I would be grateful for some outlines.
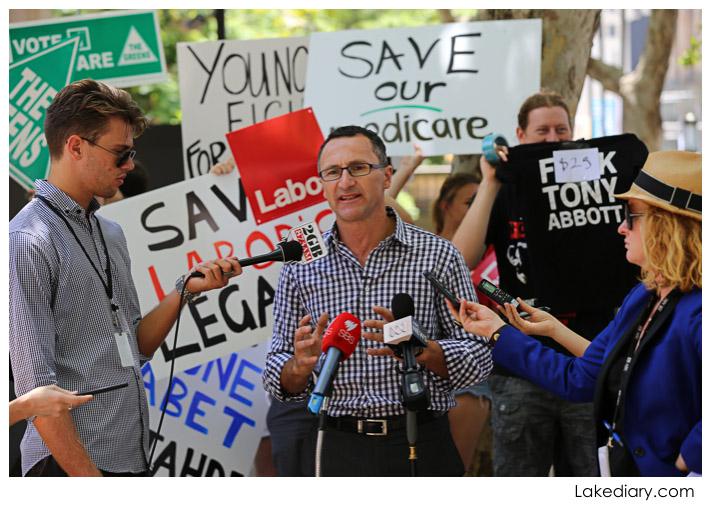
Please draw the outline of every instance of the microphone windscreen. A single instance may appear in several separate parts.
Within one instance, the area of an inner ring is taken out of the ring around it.
[[[325,332],[322,344],[322,350],[325,354],[331,346],[339,350],[342,354],[341,360],[346,360],[354,351],[361,336],[361,323],[359,319],[350,313],[344,311],[334,319]]]
[[[406,293],[398,293],[393,298],[391,302],[391,310],[395,319],[400,319],[409,316],[414,316],[414,303],[410,295]]]
[[[298,241],[294,240],[290,240],[285,242],[281,244],[281,247],[283,255],[283,262],[290,262],[301,261],[303,254],[303,249],[301,245]]]

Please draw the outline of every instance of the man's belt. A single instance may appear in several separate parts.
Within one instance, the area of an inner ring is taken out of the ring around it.
[[[370,436],[385,436],[394,431],[405,429],[406,425],[406,415],[399,415],[397,416],[374,418],[360,418],[352,416],[327,417],[327,428]],[[445,412],[429,411],[424,411],[418,412],[416,420],[418,424],[424,424],[432,421],[445,415]]]

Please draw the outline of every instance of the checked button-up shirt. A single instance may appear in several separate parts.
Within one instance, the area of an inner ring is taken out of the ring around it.
[[[129,255],[124,234],[116,223],[95,215],[98,205],[94,199],[87,212],[67,195],[46,181],[36,181],[37,194],[43,196],[69,222],[94,264],[103,272],[107,262],[97,225],[99,220],[110,258],[115,302],[122,310],[130,327],[129,341],[135,365],[123,368],[114,336],[115,331],[110,304],[104,286],[64,221],[37,198],[27,204],[9,224],[9,348],[17,396],[21,395],[39,386],[55,384],[69,391],[85,391],[127,382],[127,387],[95,395],[93,400],[72,410],[71,415],[82,443],[96,466],[103,471],[139,473],[146,470],[149,431],[147,402],[139,365],[148,359],[139,353],[135,336],[140,317],[138,298],[131,276]],[[29,422],[21,446],[23,475],[50,453],[33,424]]]
[[[315,385],[312,379],[304,392],[298,395],[290,395],[281,388],[280,377],[283,366],[294,354],[293,339],[299,320],[309,313],[315,322],[323,312],[327,312],[331,320],[344,311],[350,312],[362,321],[381,318],[373,312],[372,306],[390,307],[393,296],[399,293],[408,293],[414,300],[416,319],[431,339],[436,340],[442,348],[450,378],[442,378],[426,369],[423,376],[430,395],[432,411],[446,411],[454,405],[453,391],[481,382],[489,375],[492,365],[490,350],[482,338],[471,335],[455,325],[443,298],[422,275],[426,271],[430,271],[460,297],[477,301],[469,273],[459,252],[450,242],[417,227],[405,223],[389,208],[389,215],[396,220],[395,231],[371,252],[364,266],[360,265],[354,254],[339,240],[336,225],[323,235],[329,250],[328,255],[307,265],[287,264],[282,268],[274,303],[274,324],[273,335],[264,373],[264,388],[281,400],[305,399]],[[365,350],[385,345],[362,338],[351,356],[340,364],[328,409],[330,416],[382,417],[404,414],[400,390],[400,364],[393,357],[368,356]]]

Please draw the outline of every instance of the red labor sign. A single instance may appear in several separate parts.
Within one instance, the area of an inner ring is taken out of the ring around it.
[[[308,108],[274,118],[228,133],[226,137],[239,170],[241,181],[256,221],[259,225],[323,202],[322,185],[317,172],[317,153],[324,139],[312,109]]]

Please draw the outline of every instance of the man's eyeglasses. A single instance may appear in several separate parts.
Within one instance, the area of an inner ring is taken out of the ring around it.
[[[631,211],[628,203],[625,201],[623,204],[624,213],[624,217],[628,230],[633,230],[633,225],[634,219],[645,215],[647,213],[631,213]]]
[[[133,160],[136,155],[136,150],[131,148],[121,152],[119,152],[106,148],[87,138],[83,137],[80,138],[84,140],[92,145],[104,150],[117,156],[116,163],[116,167],[120,167],[125,164],[129,160]]]
[[[372,169],[379,169],[387,167],[389,163],[382,163],[376,164],[361,162],[357,162],[345,167],[341,167],[335,166],[326,168],[319,172],[320,178],[325,181],[333,181],[337,180],[341,177],[344,170],[348,172],[351,177],[359,177],[368,175]]]

